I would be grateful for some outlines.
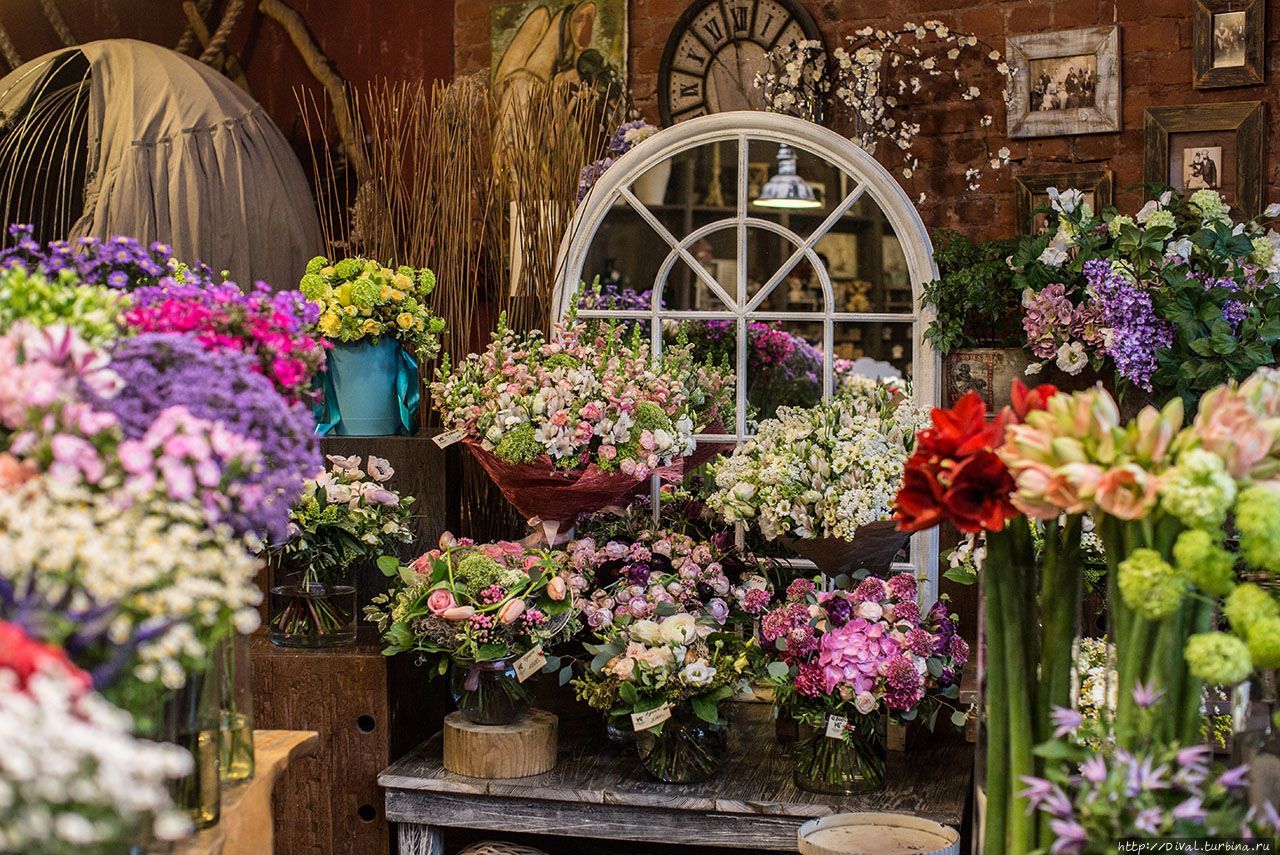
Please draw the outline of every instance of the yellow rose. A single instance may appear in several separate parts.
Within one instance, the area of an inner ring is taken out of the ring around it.
[[[363,327],[363,331],[368,334],[376,334],[381,332],[382,326],[378,321],[371,319],[364,321]]]
[[[398,289],[405,290],[412,288],[413,282],[412,278],[403,273],[397,273],[393,278],[393,283]]]
[[[385,300],[389,300],[392,296],[392,290],[389,286],[384,284],[380,291],[380,299]]]
[[[335,290],[335,295],[339,303],[344,306],[349,306],[351,302],[351,295],[352,287],[350,283],[344,283]]]
[[[413,327],[415,319],[411,313],[406,312],[398,314],[397,318],[397,323],[401,329],[407,330]]]
[[[333,275],[334,269],[332,265],[330,265],[322,268],[319,272],[323,277],[328,278]]]
[[[356,306],[347,305],[344,309],[345,314],[352,317],[356,316],[358,312]]]
[[[391,293],[391,300],[394,302],[402,302],[405,296],[404,292],[398,289],[393,289]]]
[[[323,334],[331,336],[336,334],[339,330],[341,326],[341,321],[337,315],[330,311],[322,314],[317,325]]]

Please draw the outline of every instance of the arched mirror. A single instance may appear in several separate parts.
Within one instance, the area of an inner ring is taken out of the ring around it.
[[[664,334],[678,324],[696,344],[737,366],[736,417],[720,434],[704,434],[702,439],[740,442],[781,405],[808,406],[832,395],[850,375],[908,378],[920,403],[936,404],[939,358],[921,337],[928,320],[919,303],[920,286],[936,276],[928,234],[900,185],[870,155],[834,132],[800,119],[760,112],[731,112],[696,118],[659,132],[624,155],[605,172],[579,208],[561,250],[556,302],[562,315],[576,302],[580,317],[622,318],[647,324],[655,353],[661,350]],[[927,599],[937,591],[937,530],[914,537],[906,566],[929,581]],[[599,276],[603,295],[578,289]]]

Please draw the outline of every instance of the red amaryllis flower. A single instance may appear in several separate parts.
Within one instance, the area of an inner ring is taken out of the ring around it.
[[[46,670],[60,671],[74,684],[87,692],[91,687],[91,676],[72,664],[62,649],[34,640],[16,625],[0,620],[0,670],[11,670],[17,674],[20,688],[24,689],[32,676],[38,672]]]
[[[1020,514],[1009,499],[1015,488],[1015,481],[1005,465],[993,451],[984,450],[968,458],[946,473],[945,481],[950,483],[943,497],[943,504],[947,515],[962,532],[1001,531],[1008,520]]]
[[[1015,380],[1011,392],[1012,410],[1017,424],[1024,421],[1028,413],[1034,410],[1046,409],[1048,400],[1058,392],[1057,387],[1051,384],[1042,384],[1032,389],[1028,388],[1021,380]]]

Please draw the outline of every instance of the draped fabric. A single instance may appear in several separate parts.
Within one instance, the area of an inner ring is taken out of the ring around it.
[[[243,283],[262,279],[277,288],[294,288],[308,259],[324,251],[321,230],[308,183],[290,145],[259,104],[218,72],[184,55],[155,44],[114,38],[56,51],[25,64],[0,80],[0,134],[19,132],[34,103],[65,84],[67,61],[74,58],[87,67],[82,84],[87,94],[87,131],[77,145],[47,146],[52,155],[86,159],[81,170],[49,166],[50,157],[26,158],[27,165],[40,171],[35,181],[56,181],[83,175],[82,209],[63,237],[125,235],[171,243],[178,259],[203,262]],[[0,184],[33,179],[12,175],[0,175]]]

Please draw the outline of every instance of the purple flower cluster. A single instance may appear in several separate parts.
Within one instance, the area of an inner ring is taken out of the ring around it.
[[[1156,314],[1149,293],[1118,271],[1107,260],[1095,259],[1086,262],[1083,271],[1100,308],[1102,325],[1110,330],[1105,350],[1115,363],[1118,373],[1132,383],[1148,391],[1152,390],[1151,377],[1157,366],[1157,351],[1171,346],[1173,341],[1173,326]]]
[[[263,465],[248,476],[241,495],[242,503],[226,520],[239,534],[252,532],[278,543],[287,538],[289,509],[305,481],[322,467],[310,412],[301,404],[288,405],[269,380],[255,371],[252,357],[232,351],[211,354],[193,337],[177,334],[148,333],[118,342],[112,355],[112,366],[128,383],[113,399],[99,399],[98,406],[115,413],[127,438],[140,439],[164,409],[177,405],[258,444]]]
[[[158,242],[145,246],[134,238],[120,235],[107,238],[83,237],[74,242],[56,240],[44,245],[34,239],[34,226],[14,223],[8,230],[14,244],[0,251],[0,267],[23,266],[30,270],[40,269],[49,274],[56,274],[64,270],[73,271],[85,284],[102,285],[124,289],[154,284],[162,277],[169,274],[173,255],[170,245]],[[207,281],[211,278],[207,268],[201,267],[193,270],[191,275]]]
[[[617,159],[613,157],[606,157],[583,166],[580,171],[576,200],[581,203],[595,183]]]
[[[1050,359],[1056,356],[1061,346],[1079,341],[1087,347],[1101,344],[1099,309],[1091,303],[1075,306],[1072,292],[1063,283],[1051,283],[1041,290],[1024,299],[1023,325],[1031,351],[1038,359]]]
[[[616,310],[649,310],[652,306],[652,288],[639,292],[616,281],[601,282],[597,288],[585,290],[582,295],[581,307],[591,309],[606,308]]]

